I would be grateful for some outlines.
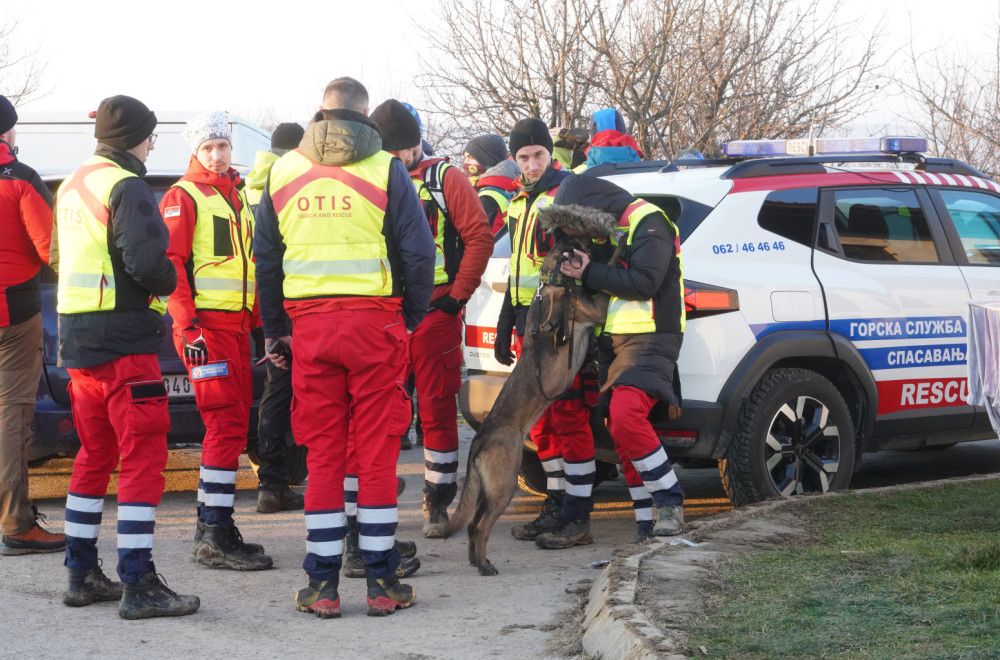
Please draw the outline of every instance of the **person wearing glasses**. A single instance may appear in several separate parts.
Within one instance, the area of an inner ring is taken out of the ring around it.
[[[62,597],[65,605],[77,607],[100,601],[120,600],[119,615],[126,619],[187,615],[199,609],[199,597],[178,595],[161,582],[151,558],[156,512],[164,490],[169,414],[157,353],[163,341],[165,298],[176,288],[177,272],[167,256],[168,234],[151,189],[143,180],[144,163],[153,147],[156,118],[144,103],[126,95],[103,99],[97,111],[95,132],[97,152],[61,184],[57,195],[56,210],[60,256],[58,287],[59,366],[69,369],[73,418],[81,443],[67,493],[65,529],[69,587]],[[110,474],[119,464],[118,491],[118,571],[122,584],[109,580],[101,571],[97,541]]]
[[[233,518],[236,476],[240,453],[245,449],[252,395],[251,356],[248,335],[259,323],[255,308],[256,283],[252,249],[254,222],[246,196],[239,190],[240,176],[232,166],[232,133],[228,114],[218,111],[197,115],[188,121],[182,135],[193,151],[185,175],[166,192],[159,205],[171,237],[168,255],[179,273],[177,288],[167,302],[173,321],[175,347],[187,365],[199,410],[205,425],[198,494],[198,516],[193,553],[195,561],[205,566],[238,570],[264,570],[272,567],[272,560],[258,544],[245,544]]]

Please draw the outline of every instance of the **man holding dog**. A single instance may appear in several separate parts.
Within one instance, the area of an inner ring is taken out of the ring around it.
[[[539,547],[554,549],[592,543],[589,519],[593,507],[592,490],[595,477],[594,443],[589,423],[590,410],[585,403],[584,378],[577,374],[568,392],[550,405],[529,433],[537,448],[547,479],[546,498],[541,511],[533,521],[512,527],[512,535],[521,540],[534,540]],[[509,149],[521,171],[520,190],[510,202],[507,219],[512,249],[508,287],[498,323],[494,350],[496,359],[504,365],[512,365],[515,355],[511,351],[511,333],[517,330],[516,352],[520,354],[529,307],[538,287],[540,267],[553,244],[553,238],[537,223],[539,211],[552,203],[560,186],[570,174],[553,166],[552,157],[553,144],[549,129],[538,117],[518,121],[510,133]]]
[[[610,243],[623,248],[614,266],[592,260],[584,253],[574,249],[575,259],[568,259],[559,266],[563,274],[580,280],[588,288],[610,294],[607,318],[598,342],[602,389],[610,393],[609,430],[624,465],[625,476],[635,505],[639,539],[680,534],[683,529],[683,491],[648,416],[654,405],[661,401],[676,409],[681,406],[679,377],[676,364],[683,337],[685,317],[679,235],[676,227],[657,206],[634,197],[621,187],[602,179],[583,175],[568,177],[560,186],[546,214],[564,212],[582,216],[609,215],[608,226],[617,226]],[[653,524],[652,505],[659,509],[659,519]]]

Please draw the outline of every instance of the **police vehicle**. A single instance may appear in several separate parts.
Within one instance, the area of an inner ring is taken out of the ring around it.
[[[969,300],[1000,293],[1000,186],[973,168],[952,159],[926,157],[927,141],[919,138],[884,138],[730,142],[724,146],[725,159],[620,164],[593,171],[662,208],[680,229],[688,321],[679,362],[684,403],[682,418],[672,421],[655,408],[651,420],[672,460],[717,459],[723,483],[736,506],[784,495],[845,489],[864,452],[939,446],[996,437],[984,408],[969,405],[966,360]],[[481,287],[468,304],[464,359],[469,372],[460,396],[462,412],[474,425],[483,419],[509,370],[495,362],[491,351],[506,275],[509,240],[502,239]],[[593,422],[598,460],[618,461],[599,412]],[[542,486],[541,471],[529,445],[522,479],[530,486]]]

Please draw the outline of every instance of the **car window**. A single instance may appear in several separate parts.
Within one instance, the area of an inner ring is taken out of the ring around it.
[[[682,243],[695,230],[711,211],[711,207],[679,196],[651,195],[637,195],[644,200],[658,206],[677,227]]]
[[[507,225],[504,225],[493,238],[494,242],[493,252],[491,258],[510,258],[512,252]]]
[[[883,262],[936,263],[940,260],[923,211],[918,201],[916,193],[913,189],[867,189],[861,190],[835,191],[835,226],[845,257],[860,261]]]
[[[1000,199],[988,194],[966,190],[939,190],[960,239],[969,264],[983,264],[1000,265]]]
[[[758,214],[758,223],[760,227],[801,244],[811,246],[817,208],[818,188],[807,188],[780,190],[769,193]]]

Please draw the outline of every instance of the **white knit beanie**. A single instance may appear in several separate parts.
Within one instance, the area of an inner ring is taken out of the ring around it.
[[[181,135],[189,145],[193,153],[196,153],[201,144],[211,139],[224,139],[232,143],[232,133],[227,112],[214,111],[196,115],[188,121]]]

